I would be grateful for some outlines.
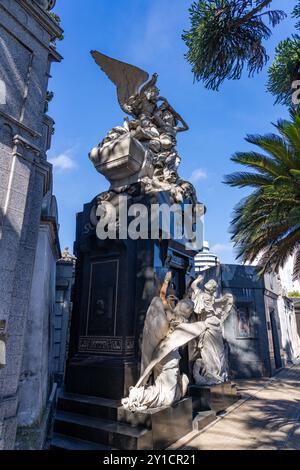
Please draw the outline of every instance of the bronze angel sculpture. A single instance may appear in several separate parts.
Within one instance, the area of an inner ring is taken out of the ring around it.
[[[157,84],[158,75],[154,73],[151,79],[148,73],[137,67],[109,57],[97,51],[91,51],[92,56],[107,76],[116,86],[118,99],[121,109],[132,118],[126,117],[123,126],[114,127],[96,149],[91,152],[90,157],[93,162],[98,161],[99,154],[104,153],[113,144],[118,142],[128,134],[139,142],[147,153],[148,165],[153,169],[152,173],[143,173],[143,177],[139,180],[144,184],[145,192],[155,192],[165,190],[170,191],[176,202],[181,202],[187,195],[195,205],[197,203],[195,191],[191,184],[179,178],[177,170],[181,159],[176,149],[178,132],[188,131],[188,126],[182,117],[175,111],[166,98],[161,96]]]

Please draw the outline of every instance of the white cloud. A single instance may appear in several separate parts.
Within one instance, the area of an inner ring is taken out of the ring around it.
[[[53,165],[54,169],[61,171],[68,171],[73,170],[77,168],[77,165],[72,155],[71,150],[67,150],[66,152],[62,153],[55,157],[54,157],[48,161]]]
[[[207,178],[207,174],[203,169],[199,168],[197,169],[195,169],[189,179],[192,183],[196,183],[199,182],[199,181]]]
[[[211,247],[210,251],[213,253],[220,254],[232,252],[233,248],[233,245],[230,243],[224,244],[218,243]]]

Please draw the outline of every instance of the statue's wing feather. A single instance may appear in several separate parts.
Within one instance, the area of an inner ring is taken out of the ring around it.
[[[206,330],[206,328],[203,322],[196,322],[194,323],[183,323],[176,327],[173,332],[160,343],[157,347],[153,353],[152,358],[148,365],[144,370],[136,386],[137,387],[144,385],[147,381],[154,367],[159,363],[169,354],[173,351],[183,346],[188,343],[192,340],[202,335]]]
[[[127,103],[129,98],[137,93],[141,85],[143,85],[149,78],[149,74],[138,67],[120,61],[109,57],[97,51],[91,51],[91,54],[96,62],[111,81],[116,85],[118,98],[121,109]]]
[[[162,301],[159,297],[155,297],[152,301],[148,309],[144,325],[142,345],[141,374],[143,373],[152,359],[153,354],[155,350],[159,344],[166,336],[169,330],[170,325],[165,313]]]
[[[215,300],[214,305],[214,309],[217,311],[221,312],[220,314],[222,321],[225,321],[231,312],[233,308],[234,304],[234,299],[232,295],[228,293],[221,298]]]

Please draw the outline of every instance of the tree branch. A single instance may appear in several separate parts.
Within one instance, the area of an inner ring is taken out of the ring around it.
[[[263,2],[259,4],[259,5],[249,12],[244,16],[236,23],[241,24],[242,24],[253,18],[253,17],[267,6],[272,3],[273,0],[264,0]]]

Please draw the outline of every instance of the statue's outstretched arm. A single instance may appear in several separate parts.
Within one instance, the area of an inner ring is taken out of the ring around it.
[[[182,132],[190,130],[188,125],[184,120],[180,114],[173,108],[167,99],[161,96],[160,96],[158,100],[164,101],[167,105],[169,109],[178,120],[178,121],[182,123],[182,126],[177,126],[176,129],[177,132]]]
[[[191,288],[194,292],[198,287],[199,283],[201,283],[203,280],[204,276],[200,274],[201,275],[198,275],[196,279],[192,282],[191,287]]]
[[[162,301],[165,307],[169,307],[166,296],[168,287],[172,277],[172,274],[169,270],[166,275],[160,291],[160,298]]]
[[[188,125],[181,116],[177,113],[178,120],[182,123],[182,126],[181,127],[177,126],[177,129],[176,127],[177,132],[184,132],[189,130],[189,126]]]

